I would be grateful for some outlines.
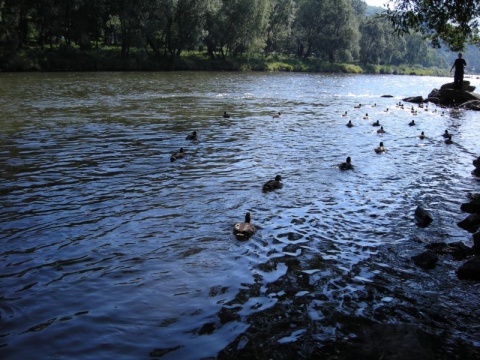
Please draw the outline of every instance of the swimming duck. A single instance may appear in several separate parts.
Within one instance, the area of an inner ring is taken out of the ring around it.
[[[226,113],[228,112],[224,111],[223,118],[230,118],[230,115]]]
[[[379,146],[374,149],[376,153],[382,153],[386,151],[386,148],[385,150],[383,142],[380,142]]]
[[[277,112],[279,113],[273,115],[273,118],[280,118],[281,116],[281,112]]]
[[[411,126],[415,126],[416,125],[414,120],[413,120],[407,125]]]
[[[197,132],[195,131],[194,130],[191,134],[187,135],[186,140],[193,140],[191,141],[197,140]]]
[[[422,131],[420,137],[419,135],[420,140],[421,138],[422,140],[426,138],[426,134],[425,136],[424,131]]]
[[[453,144],[452,135],[450,134],[446,139],[444,142],[446,143],[444,144]]]
[[[234,231],[233,229],[235,236],[239,239],[246,239],[253,235],[256,231],[255,227],[251,223],[251,216],[249,212],[247,212],[245,216],[245,222],[241,223],[236,223],[234,226]]]
[[[273,190],[282,188],[283,184],[281,182],[281,176],[279,175],[277,175],[274,180],[270,180],[268,181],[264,184],[262,189],[264,192],[271,191]]]
[[[360,107],[362,106],[360,102],[359,104],[354,106],[354,108],[362,108]]]
[[[445,130],[445,131],[442,136],[445,138],[448,138],[450,135],[448,131],[449,130]]]
[[[353,165],[351,163],[351,158],[349,157],[347,157],[345,162],[341,163],[339,166],[340,169],[343,170],[349,170],[353,169]]]
[[[387,108],[383,111],[387,113],[389,112],[389,108]]]
[[[184,149],[182,148],[180,148],[179,152],[173,153],[170,158],[170,161],[173,162],[178,159],[180,159],[184,157]]]
[[[369,118],[368,113],[366,113],[364,117],[363,115],[363,119],[368,120]]]
[[[380,124],[378,120],[376,121],[371,125],[376,127],[379,126],[380,126]]]
[[[348,116],[348,114],[346,110],[345,113],[341,115],[344,117]]]
[[[354,126],[351,121],[350,119],[346,126],[350,128]]]
[[[377,130],[377,133],[382,134],[380,133],[385,133],[385,129],[384,131],[383,126],[381,126],[380,129]]]

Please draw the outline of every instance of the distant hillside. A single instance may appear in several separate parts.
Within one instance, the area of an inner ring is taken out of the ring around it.
[[[382,12],[386,10],[386,9],[381,7],[371,6],[367,5],[366,11],[365,12],[365,16],[369,16],[382,13]]]

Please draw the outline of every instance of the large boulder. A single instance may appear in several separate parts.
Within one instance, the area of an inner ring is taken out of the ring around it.
[[[470,82],[464,80],[462,84],[462,90],[465,91],[472,92],[476,89],[475,88],[474,86],[470,86]],[[455,85],[452,81],[451,83],[447,83],[441,86],[441,89],[455,89]]]
[[[467,109],[472,110],[480,111],[480,100],[471,100],[462,104],[460,107],[463,108]]]
[[[439,91],[440,97],[451,101],[457,103],[455,104],[459,104],[472,100],[480,100],[480,94],[477,94],[472,92],[455,90],[453,89],[440,89]]]
[[[463,203],[461,206],[461,210],[468,213],[475,213],[480,214],[480,199],[474,199],[467,203]]]
[[[476,232],[480,227],[480,215],[475,213],[468,215],[464,220],[463,220],[457,223],[458,226],[472,233]]]
[[[473,245],[472,250],[477,253],[480,253],[480,231],[478,231],[472,236],[473,238]]]
[[[475,87],[470,86],[470,82],[464,80],[462,90],[456,90],[453,83],[449,83],[442,85],[440,89],[433,89],[428,96],[426,100],[433,103],[441,105],[450,106],[462,106],[467,109],[480,110],[480,94],[474,93]]]
[[[459,279],[478,280],[476,281],[480,280],[480,257],[476,256],[464,263],[457,271],[457,275]]]
[[[480,253],[480,232],[477,232],[472,235],[474,244],[472,248],[473,251],[477,253]]]

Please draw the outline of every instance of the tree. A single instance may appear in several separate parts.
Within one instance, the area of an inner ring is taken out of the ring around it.
[[[467,43],[474,43],[479,41],[478,31],[480,12],[480,0],[392,0],[393,6],[388,8],[384,15],[390,20],[393,25],[394,29],[397,33],[406,33],[412,30],[417,31],[429,37],[434,46],[439,47],[442,42],[454,51],[462,50]]]
[[[214,58],[218,56],[224,58],[229,55],[235,56],[244,52],[253,46],[264,36],[268,18],[268,12],[270,5],[270,0],[212,0],[207,9],[204,42],[211,57]]]
[[[282,43],[286,42],[291,34],[293,22],[295,18],[295,14],[296,10],[295,1],[291,0],[272,0],[267,29],[266,41],[266,45],[264,50],[266,54],[277,51],[282,50]]]
[[[297,55],[307,57],[315,53],[331,62],[339,60],[350,60],[349,57],[358,51],[358,26],[351,1],[347,0],[304,0],[299,3],[299,7],[296,25],[297,49]]]

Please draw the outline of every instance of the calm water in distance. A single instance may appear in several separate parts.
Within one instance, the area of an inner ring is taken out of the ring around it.
[[[425,311],[437,311],[447,320],[429,331],[447,331],[450,337],[480,346],[479,284],[459,281],[454,274],[460,263],[449,258],[441,259],[435,270],[426,272],[416,267],[409,258],[424,250],[425,243],[463,241],[471,247],[471,236],[455,224],[466,216],[459,210],[468,192],[480,192],[479,180],[471,175],[473,159],[479,156],[479,113],[444,109],[431,105],[411,116],[409,102],[403,110],[395,105],[406,96],[424,95],[452,79],[432,77],[306,74],[157,72],[151,73],[88,73],[0,74],[0,359],[55,358],[96,359],[146,359],[154,349],[173,349],[161,359],[196,359],[213,356],[246,330],[248,316],[270,308],[279,296],[268,292],[266,285],[284,275],[287,267],[281,263],[269,272],[261,265],[286,254],[297,258],[317,291],[296,294],[316,299],[308,303],[311,320],[319,323],[319,339],[331,340],[335,329],[327,326],[322,309],[375,320],[379,311],[389,316],[381,321],[426,324]],[[249,211],[258,231],[248,242],[234,239],[231,228]],[[434,222],[427,228],[417,228],[412,214],[420,203],[434,214]],[[239,320],[218,324],[219,309],[225,306],[240,306]],[[284,189],[265,194],[260,190],[263,183],[279,174],[283,177]],[[262,284],[260,293],[236,304],[237,293],[255,282]],[[343,173],[336,166],[351,155],[355,170]],[[186,158],[170,163],[170,153],[184,147]],[[448,128],[455,143],[446,146],[441,135]],[[372,123],[378,119],[387,133],[378,136]],[[202,334],[201,327],[212,322],[216,324],[212,334]],[[388,151],[378,156],[373,150],[382,140]],[[184,139],[194,129],[200,136],[195,143]],[[364,295],[380,282],[373,298]],[[418,138],[422,130],[429,137],[423,141]],[[221,116],[225,110],[232,115],[228,120]],[[349,119],[356,125],[352,129],[345,126]],[[271,118],[276,111],[284,114],[278,119]],[[297,245],[295,253],[288,251],[291,244]],[[407,126],[413,118],[418,125]]]

